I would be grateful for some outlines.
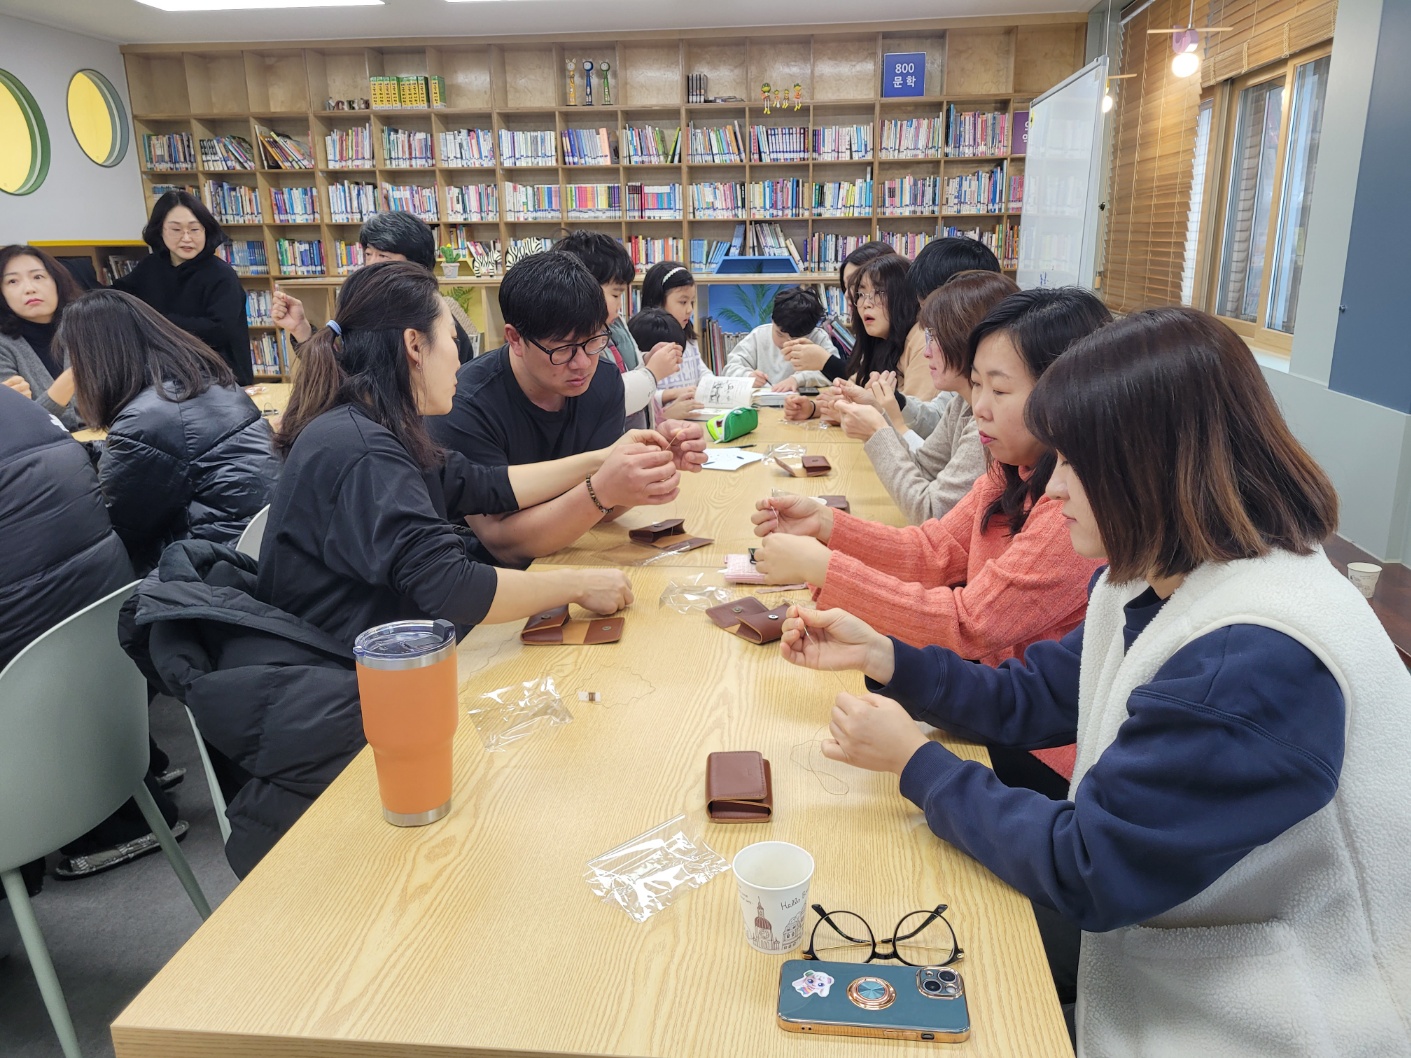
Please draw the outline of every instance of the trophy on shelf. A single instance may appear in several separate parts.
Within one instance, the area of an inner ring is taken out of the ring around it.
[[[764,105],[763,112],[766,115],[770,114],[770,103],[772,90],[769,82],[764,82],[761,86],[761,93],[762,101]]]
[[[572,106],[577,106],[575,75],[577,66],[577,60],[573,58],[566,59],[567,81],[567,105]]]
[[[593,106],[592,79],[592,73],[595,67],[591,60],[585,60],[582,65],[584,71],[585,91],[585,100],[583,105],[588,106]]]
[[[611,88],[609,75],[610,65],[609,61],[604,61],[599,64],[599,68],[602,78],[602,101],[603,105],[612,106]]]

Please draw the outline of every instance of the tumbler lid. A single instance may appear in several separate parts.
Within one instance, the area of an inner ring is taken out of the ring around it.
[[[434,665],[454,652],[456,641],[454,623],[444,620],[429,621],[401,621],[380,625],[362,632],[355,641],[354,653],[357,663],[366,667],[382,670],[412,669]]]

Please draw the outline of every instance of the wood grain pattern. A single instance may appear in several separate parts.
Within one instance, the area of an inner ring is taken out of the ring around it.
[[[928,832],[922,814],[897,794],[895,780],[807,756],[840,686],[860,690],[860,677],[803,671],[784,664],[774,646],[753,646],[714,627],[702,613],[680,614],[655,602],[674,571],[657,567],[629,571],[637,594],[621,643],[599,647],[525,647],[517,625],[477,628],[459,648],[462,706],[493,689],[551,676],[575,720],[539,731],[497,753],[488,753],[465,715],[456,737],[454,807],[447,819],[426,828],[401,830],[381,821],[372,758],[365,750],[117,1020],[112,1034],[119,1058],[392,1056],[537,1055],[863,1056],[879,1053],[876,1041],[821,1037],[805,1042],[773,1024],[781,959],[755,953],[744,941],[733,879],[720,876],[642,924],[595,898],[581,877],[586,860],[677,814],[724,858],[757,839],[791,840],[810,850],[819,865],[809,899],[890,923],[907,911],[945,901],[967,956],[963,964],[974,1032],[955,1052],[978,1056],[1071,1055],[1028,901]],[[768,825],[721,826],[704,814],[704,764],[709,751],[758,748],[773,764],[776,815]],[[742,519],[734,475],[712,475],[718,507]],[[847,792],[829,793],[804,763],[845,782]],[[935,1053],[924,1044],[888,1043],[888,1053]],[[984,761],[983,748],[947,741],[960,755]],[[596,691],[600,701],[580,703],[577,691]]]
[[[1324,551],[1339,571],[1346,574],[1348,562],[1358,561],[1375,563],[1384,567],[1370,604],[1404,662],[1411,666],[1411,572],[1404,564],[1385,562],[1335,534],[1324,542]]]

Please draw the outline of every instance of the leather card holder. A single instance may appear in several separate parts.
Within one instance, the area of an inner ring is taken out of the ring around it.
[[[709,608],[706,612],[713,622],[723,629],[748,641],[760,645],[773,642],[781,638],[783,622],[787,615],[789,604],[783,604],[770,610],[755,596],[746,596]]]
[[[673,552],[684,552],[711,544],[715,541],[710,538],[695,537],[687,534],[684,528],[684,519],[677,518],[661,521],[641,528],[629,530],[629,539],[634,542]]]
[[[710,753],[707,758],[706,777],[707,812],[712,820],[723,823],[767,822],[771,817],[773,806],[771,764],[757,751],[723,751]]]
[[[826,457],[817,455],[804,455],[801,460],[804,473],[808,476],[816,476],[825,475],[831,472],[831,465]]]
[[[530,618],[521,633],[521,641],[530,645],[599,645],[620,641],[624,629],[625,619],[621,617],[596,617],[592,619],[570,620],[568,616],[568,606],[566,604]]]
[[[842,495],[821,495],[816,498],[827,506],[845,512],[850,512],[850,506],[846,497]]]

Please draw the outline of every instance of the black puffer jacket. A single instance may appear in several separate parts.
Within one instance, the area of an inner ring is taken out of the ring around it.
[[[144,671],[155,670],[171,694],[190,708],[206,741],[252,776],[227,807],[232,832],[225,851],[237,876],[245,876],[365,744],[352,650],[313,626],[253,597],[256,561],[227,547],[201,541],[182,541],[164,551],[159,567],[140,584],[135,600],[135,615],[125,612],[122,632],[123,646]]]
[[[119,414],[110,428],[98,471],[114,528],[125,544],[139,575],[153,569],[163,547],[173,541],[193,537],[234,546],[248,521],[269,502],[281,466],[272,446],[272,432],[251,399],[237,387],[212,386],[200,395],[178,402],[163,398],[152,386],[142,391]]]
[[[114,533],[86,450],[42,407],[9,388],[0,386],[0,557],[0,669],[41,634],[65,618],[132,581],[133,571],[122,543]]]

